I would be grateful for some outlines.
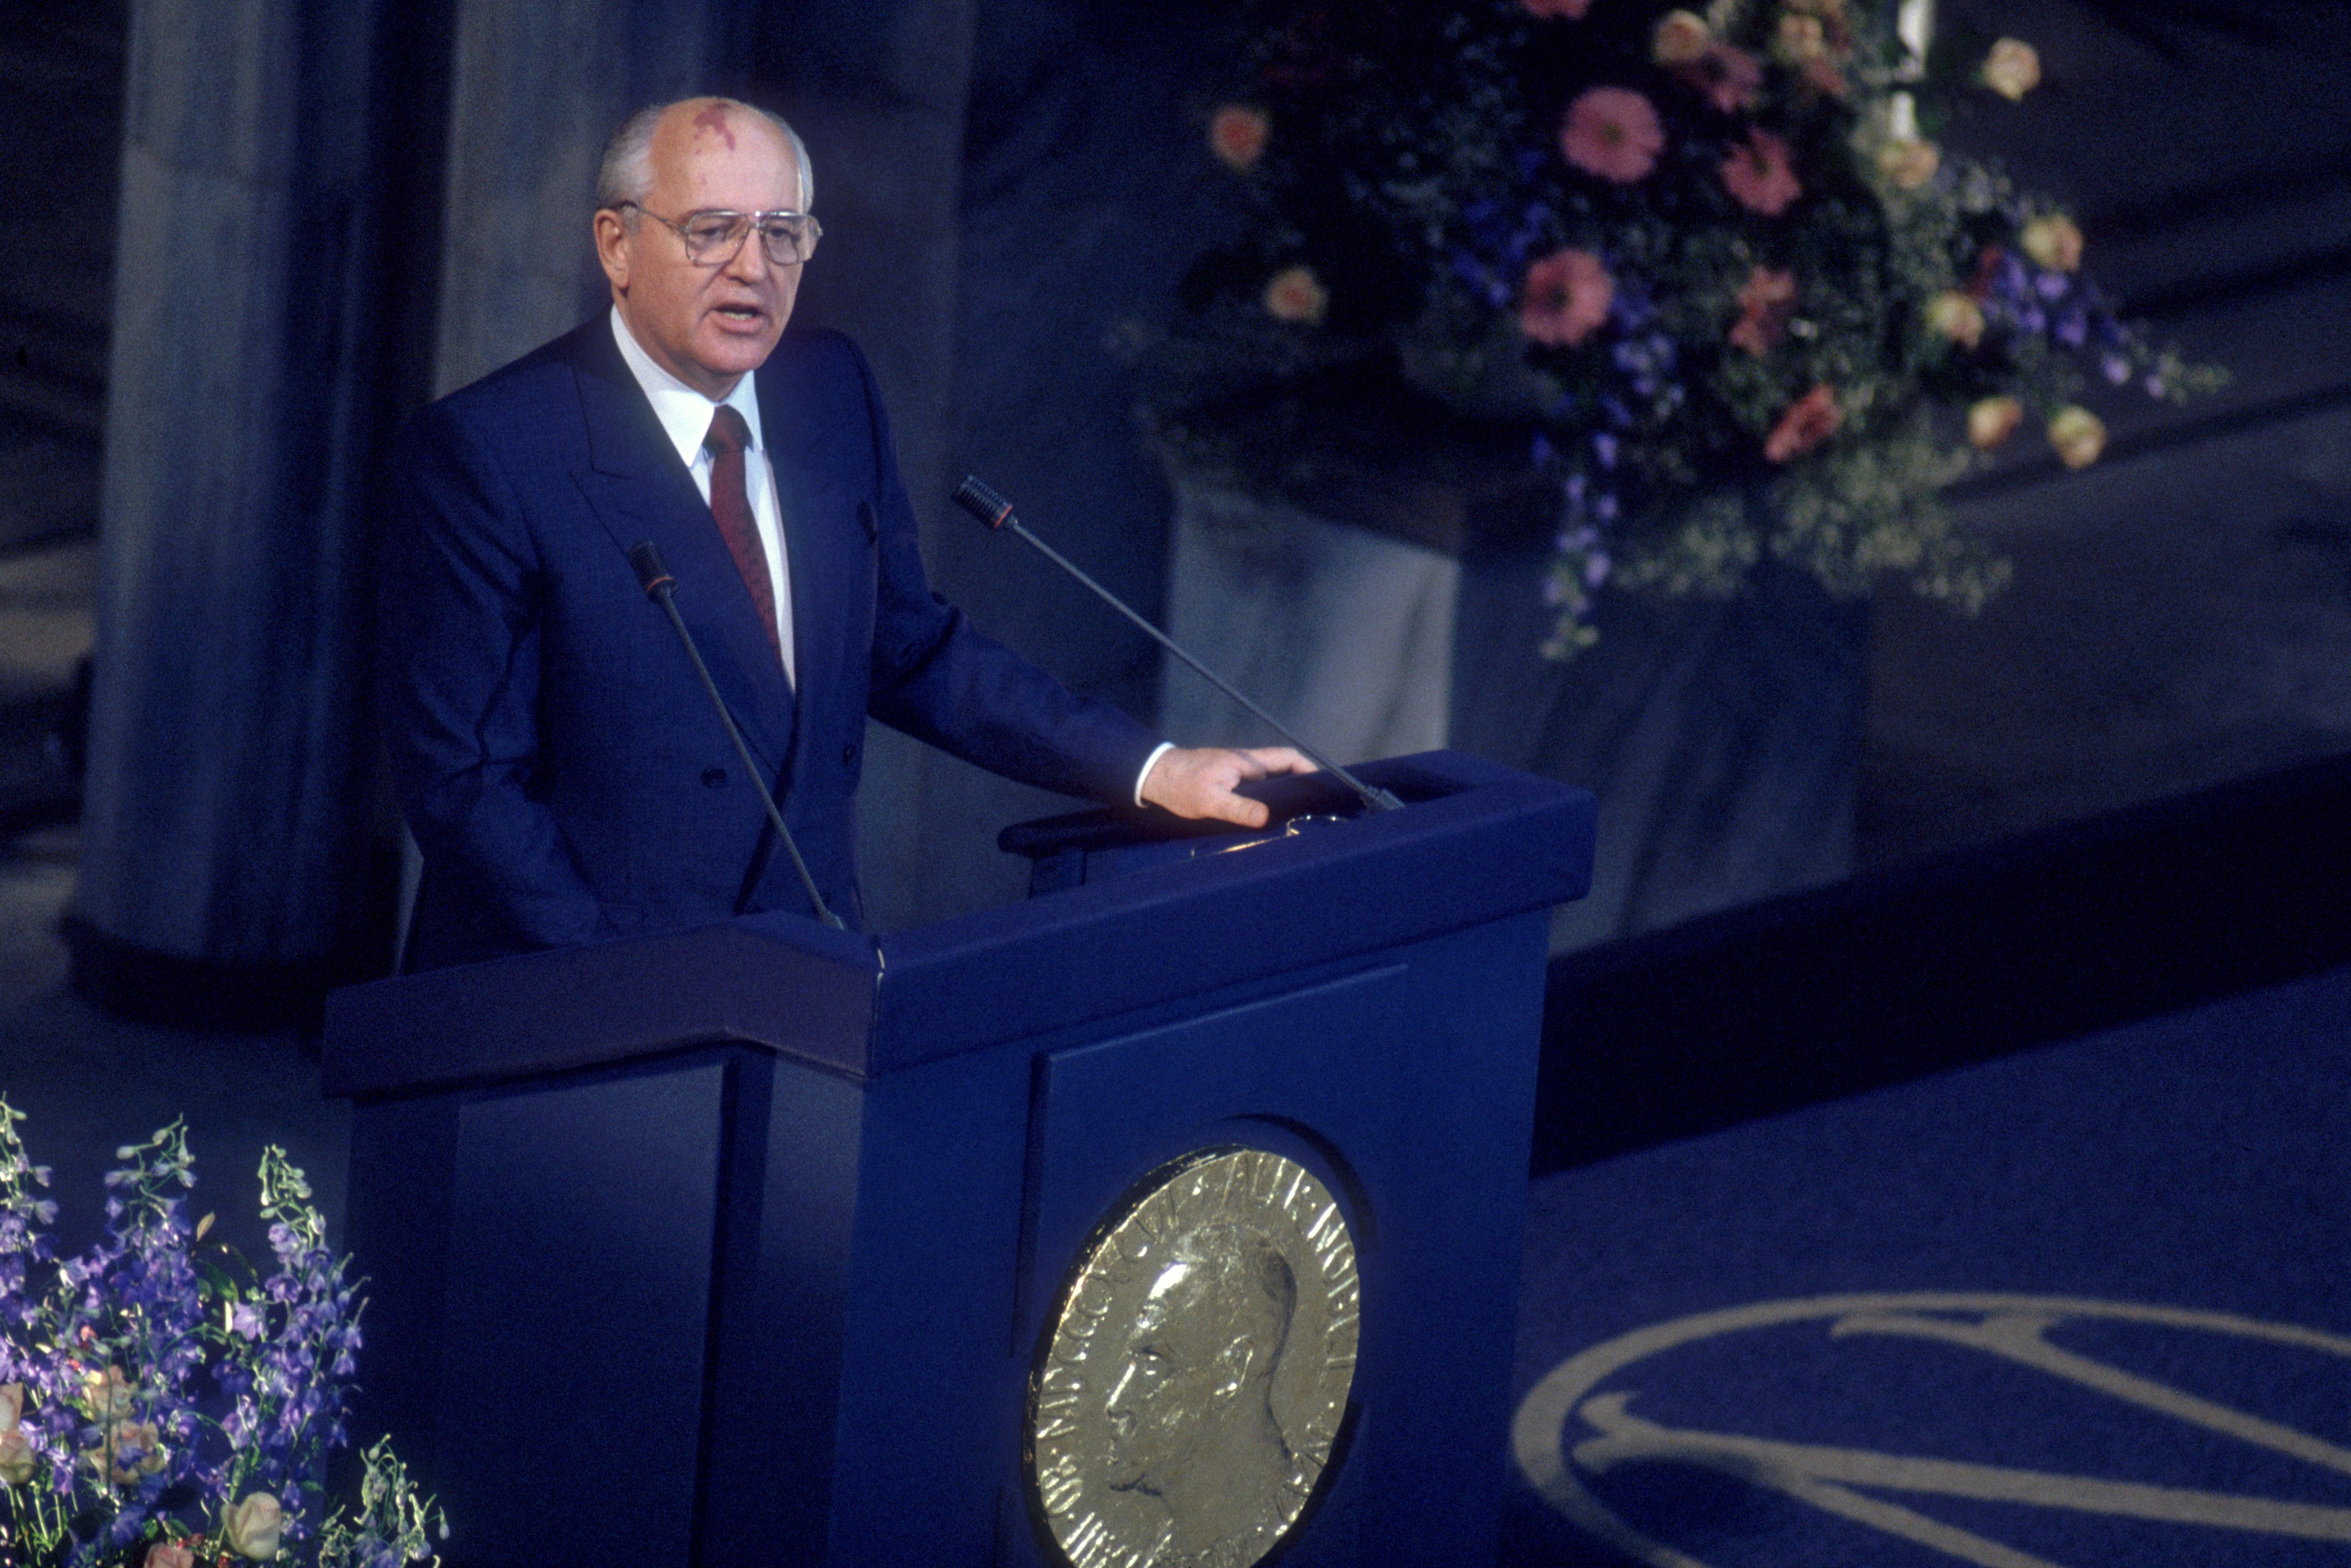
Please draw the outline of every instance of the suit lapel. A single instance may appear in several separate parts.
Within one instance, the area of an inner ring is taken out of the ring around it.
[[[772,778],[780,773],[789,754],[795,723],[791,694],[747,589],[708,508],[611,339],[608,321],[591,321],[573,366],[588,434],[588,462],[574,474],[591,510],[623,556],[638,543],[652,540],[677,584],[674,601],[744,738]],[[793,587],[796,629],[800,608],[797,579]]]
[[[795,374],[796,343],[788,337],[757,375],[763,441],[774,479],[789,566],[798,711],[796,737],[806,731],[834,684],[852,670],[862,676],[865,653],[845,646],[849,630],[848,608],[865,589],[862,568],[866,535],[853,524],[847,496],[830,465],[822,462],[823,419],[810,397],[805,376]]]

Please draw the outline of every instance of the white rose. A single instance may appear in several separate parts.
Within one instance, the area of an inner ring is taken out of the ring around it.
[[[37,1459],[26,1433],[13,1426],[0,1432],[0,1482],[11,1487],[22,1486],[31,1479],[37,1467]]]
[[[249,1560],[266,1563],[277,1555],[285,1518],[279,1499],[266,1492],[256,1492],[224,1510],[222,1521],[224,1532],[231,1549]]]

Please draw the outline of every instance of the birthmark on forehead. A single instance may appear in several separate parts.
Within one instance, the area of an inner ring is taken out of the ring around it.
[[[713,104],[695,114],[691,123],[697,135],[706,132],[720,137],[730,151],[737,149],[737,140],[725,105]]]

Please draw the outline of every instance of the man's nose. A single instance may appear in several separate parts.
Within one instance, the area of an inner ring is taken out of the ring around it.
[[[734,255],[723,270],[726,275],[748,283],[756,283],[762,280],[772,267],[766,254],[764,239],[755,227],[747,234]]]

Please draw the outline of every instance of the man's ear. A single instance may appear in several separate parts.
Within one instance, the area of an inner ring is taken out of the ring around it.
[[[592,235],[600,263],[616,294],[624,294],[629,286],[629,227],[618,211],[602,207],[592,217]]]

